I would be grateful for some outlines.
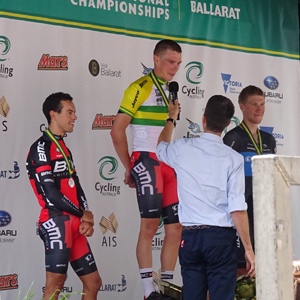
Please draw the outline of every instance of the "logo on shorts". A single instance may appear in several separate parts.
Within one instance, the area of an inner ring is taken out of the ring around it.
[[[154,193],[154,190],[153,185],[150,184],[152,181],[150,173],[145,167],[141,161],[140,163],[135,166],[132,168],[136,174],[133,175],[139,177],[140,185],[140,191],[138,188],[137,192],[139,193],[143,193],[141,194],[144,195],[148,193],[151,195],[155,194]]]

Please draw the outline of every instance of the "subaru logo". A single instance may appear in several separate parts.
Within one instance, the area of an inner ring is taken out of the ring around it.
[[[275,77],[271,76],[269,76],[265,78],[264,81],[264,85],[268,88],[272,90],[278,89],[276,88],[280,85],[279,84],[278,80]]]
[[[0,227],[6,226],[7,225],[11,222],[11,218],[10,214],[4,211],[0,211]]]

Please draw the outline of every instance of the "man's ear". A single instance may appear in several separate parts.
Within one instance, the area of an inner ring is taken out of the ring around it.
[[[159,57],[158,55],[154,55],[153,58],[154,64],[156,65],[158,63]]]
[[[240,103],[239,104],[240,109],[243,113],[244,109],[244,104]]]
[[[51,120],[56,118],[55,113],[52,109],[49,113],[49,114],[51,118]]]

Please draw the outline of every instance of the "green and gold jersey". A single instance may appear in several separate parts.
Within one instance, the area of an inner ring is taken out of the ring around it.
[[[169,92],[167,83],[156,76],[153,71],[152,72],[134,82],[125,90],[123,99],[119,111],[127,114],[132,117],[130,125],[132,136],[132,151],[140,151],[155,152],[159,135],[165,125],[165,122],[168,117],[168,102]]]

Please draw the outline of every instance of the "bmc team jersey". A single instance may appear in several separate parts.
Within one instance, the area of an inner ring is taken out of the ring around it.
[[[226,134],[223,139],[224,143],[244,156],[244,160],[245,176],[245,199],[247,203],[248,207],[247,211],[249,220],[249,228],[252,245],[254,250],[254,228],[253,205],[253,199],[252,176],[252,165],[251,160],[253,156],[258,155],[257,151],[250,138],[247,132],[239,126],[237,126]],[[262,154],[276,154],[276,142],[273,136],[266,132],[260,130],[261,139],[262,143]],[[244,248],[242,244],[238,238],[237,245],[238,243],[238,248],[239,268],[246,268],[246,262],[244,256]]]
[[[169,92],[167,83],[156,76],[153,71],[152,72],[134,82],[125,90],[123,99],[119,111],[127,114],[132,117],[130,126],[132,135],[132,151],[140,151],[155,152],[159,135],[165,125],[165,122],[168,117],[168,104],[167,100],[169,95]],[[163,98],[163,92],[167,96]],[[157,86],[155,83],[156,80]]]
[[[77,216],[78,218],[82,218],[83,212],[80,208],[81,207],[86,210],[88,209],[86,199],[75,170],[73,163],[72,156],[69,150],[65,145],[63,139],[59,136],[54,136],[66,154],[70,163],[73,167],[74,174],[70,175],[65,159],[54,142],[44,133],[30,148],[27,159],[26,166],[31,185],[38,199],[39,203],[42,208],[39,220],[40,223],[47,221],[53,216],[62,215],[66,213]],[[71,187],[68,183],[71,176],[75,182],[75,186]]]

